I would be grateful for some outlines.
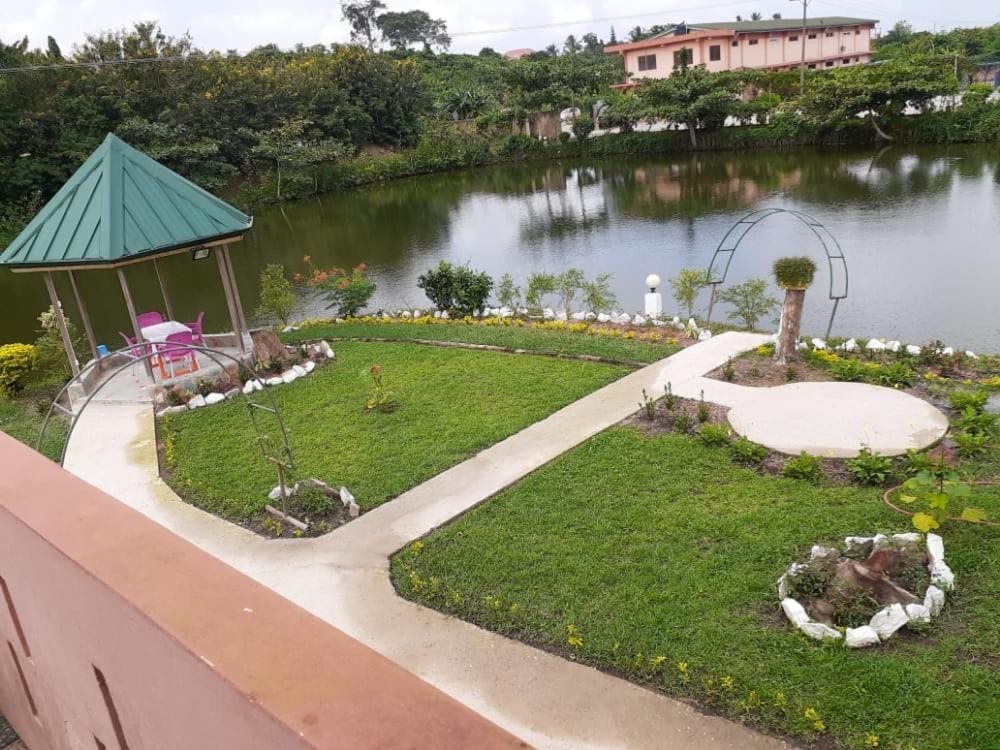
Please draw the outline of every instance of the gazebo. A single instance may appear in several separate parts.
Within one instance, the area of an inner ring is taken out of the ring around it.
[[[116,270],[139,351],[145,343],[130,289],[123,268],[136,263],[153,263],[168,318],[174,318],[170,296],[157,260],[169,256],[188,252],[197,260],[215,256],[237,345],[241,355],[246,353],[249,332],[235,278],[229,246],[252,228],[253,219],[110,134],[0,256],[0,263],[16,273],[42,273],[74,376],[81,371],[57,293],[52,274],[66,271],[93,358],[99,359],[97,340],[74,274],[82,270]],[[149,357],[143,359],[148,377],[154,378]]]

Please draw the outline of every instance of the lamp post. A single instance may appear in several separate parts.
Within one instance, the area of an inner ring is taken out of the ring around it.
[[[661,316],[663,311],[662,304],[662,295],[656,291],[661,282],[660,277],[655,274],[651,274],[646,277],[645,283],[650,292],[645,294],[645,299],[644,310],[646,317],[653,318],[657,318]]]
[[[810,0],[791,0],[791,2],[801,2],[803,11],[802,18],[801,47],[800,74],[800,96],[804,93],[805,71],[806,46],[807,30],[807,7]]]

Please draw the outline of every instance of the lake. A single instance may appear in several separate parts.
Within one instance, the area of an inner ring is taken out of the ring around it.
[[[304,269],[304,254],[322,267],[368,263],[378,288],[372,307],[428,305],[415,280],[440,259],[469,264],[498,278],[507,271],[523,286],[529,273],[579,267],[589,275],[607,272],[623,309],[641,311],[645,277],[653,271],[666,280],[683,267],[707,267],[718,244],[733,223],[757,208],[778,207],[806,212],[824,224],[840,243],[849,266],[849,295],[840,305],[833,334],[888,337],[919,343],[937,337],[957,347],[1000,353],[1000,148],[992,146],[894,147],[883,150],[802,150],[622,157],[591,161],[538,162],[419,177],[311,199],[260,212],[246,241],[233,245],[233,258],[248,316],[256,306],[258,273],[267,263],[282,262],[290,274]],[[807,228],[788,215],[776,215],[749,232],[735,256],[726,282],[768,276],[775,257],[810,254],[819,262],[819,275],[807,296],[804,333],[822,335],[830,312],[828,272],[821,245]],[[185,254],[161,262],[178,317],[189,320],[204,308],[209,331],[229,325],[215,261],[194,262]],[[48,304],[41,278],[0,271],[0,309],[3,341],[32,340],[38,313]],[[102,341],[118,345],[117,330],[130,330],[114,272],[94,271],[77,274]],[[129,267],[129,278],[140,309],[162,309],[151,265]],[[59,290],[72,316],[72,297],[64,279]],[[300,314],[330,316],[315,304]],[[665,307],[671,314],[676,308],[664,287]],[[699,313],[705,314],[708,292],[699,300]],[[724,319],[726,311],[717,306],[714,319]]]

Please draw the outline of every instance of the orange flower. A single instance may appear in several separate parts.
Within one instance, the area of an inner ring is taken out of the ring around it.
[[[300,273],[295,273],[293,279],[297,282],[301,282],[303,278],[302,274]]]
[[[358,264],[354,269],[355,272],[360,273],[364,273],[367,268],[367,264],[362,262],[363,263]]]
[[[350,286],[351,282],[349,279],[343,278],[338,281],[337,286],[341,289],[346,289]]]
[[[303,262],[307,264],[311,263],[311,255],[305,255],[303,258]]]

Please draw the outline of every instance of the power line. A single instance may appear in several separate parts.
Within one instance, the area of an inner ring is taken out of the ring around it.
[[[152,57],[148,58],[135,58],[65,63],[59,63],[48,65],[39,65],[15,67],[0,67],[0,73],[39,71],[45,70],[68,69],[91,68],[98,69],[105,66],[111,66],[171,62],[186,62],[194,60],[207,61],[227,59],[220,57],[213,57],[197,54],[192,55]]]

